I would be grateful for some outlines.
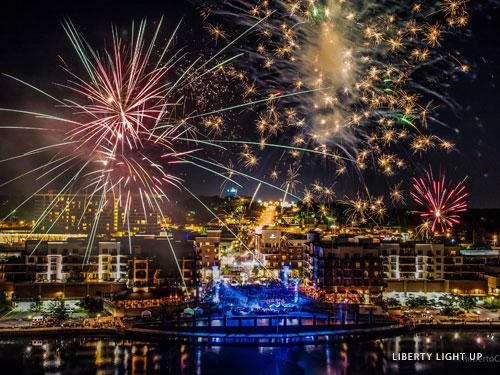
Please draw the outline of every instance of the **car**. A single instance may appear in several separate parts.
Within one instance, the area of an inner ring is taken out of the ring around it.
[[[35,325],[40,325],[44,323],[44,317],[42,316],[34,316],[32,319],[32,324]]]

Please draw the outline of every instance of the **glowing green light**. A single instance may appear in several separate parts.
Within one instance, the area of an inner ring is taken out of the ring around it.
[[[404,124],[414,127],[415,126],[411,120],[409,119],[412,117],[404,115],[400,117],[400,121]]]

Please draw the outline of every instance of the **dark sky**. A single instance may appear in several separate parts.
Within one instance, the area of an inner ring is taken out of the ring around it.
[[[471,74],[451,83],[448,92],[458,104],[458,110],[453,112],[446,108],[442,110],[440,119],[449,126],[437,131],[455,142],[459,151],[440,160],[432,157],[425,159],[421,163],[424,167],[429,164],[446,169],[454,179],[469,175],[467,183],[471,207],[500,207],[500,172],[500,151],[498,145],[500,137],[499,115],[500,95],[500,7],[485,1],[473,1],[469,31],[456,37],[450,37],[450,52],[459,51],[472,67]],[[183,36],[195,44],[198,39],[199,17],[193,16],[194,8],[189,1],[175,0],[149,0],[134,1],[96,0],[74,1],[10,1],[2,6],[0,17],[0,72],[10,74],[43,87],[50,87],[52,82],[65,80],[66,76],[60,72],[58,55],[66,56],[72,54],[69,44],[62,30],[61,21],[66,17],[70,18],[89,39],[99,41],[107,34],[111,23],[128,28],[132,19],[149,18],[158,18],[163,14],[172,25],[184,16]],[[0,77],[0,107],[50,109],[39,96],[8,79]],[[4,129],[0,135],[0,157],[12,155],[36,142],[37,133],[18,137]],[[30,161],[25,160],[15,164],[0,165],[0,179],[4,180],[30,165]],[[210,184],[194,184],[193,188],[200,193],[217,193],[220,182],[199,174],[200,181],[208,181]],[[320,168],[315,170],[306,163],[304,178],[312,181],[326,172]],[[7,125],[13,121],[26,125],[26,118],[0,115],[0,125]],[[380,189],[387,184],[382,177],[368,177]],[[2,190],[3,193],[29,191],[25,186],[14,185],[14,190]],[[351,190],[352,177],[345,187],[336,186],[346,194]],[[252,184],[245,193],[251,194],[256,185]]]

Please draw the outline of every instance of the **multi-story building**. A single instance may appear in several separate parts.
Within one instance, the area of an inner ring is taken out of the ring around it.
[[[156,275],[157,277],[157,268],[155,264],[155,259],[151,257],[140,257],[134,256],[130,262],[129,271],[129,284],[136,290],[142,290],[147,291],[151,287],[157,286]]]
[[[133,199],[131,204],[125,213],[125,205],[117,199],[107,200],[103,206],[100,196],[88,194],[60,194],[56,192],[49,192],[45,194],[37,194],[34,199],[35,211],[35,216],[39,221],[34,228],[35,232],[42,233],[70,233],[79,234],[88,233],[97,223],[97,234],[102,235],[125,233],[148,233],[155,234],[160,231],[161,214],[152,208],[144,212],[140,199]],[[96,215],[99,215],[99,220],[95,221]]]
[[[30,241],[26,242],[25,262],[27,279],[39,282],[93,281],[124,281],[127,277],[127,255],[121,253],[120,242],[99,242],[96,247],[89,249],[84,240],[71,240],[69,241],[48,242]]]
[[[113,242],[107,241],[107,242],[98,242],[97,265],[97,281],[124,281],[127,277],[127,267],[128,255],[123,254],[120,242]]]
[[[474,250],[463,250],[456,246],[447,246],[443,243],[387,242],[380,243],[380,252],[381,256],[384,261],[384,277],[388,280],[400,280],[404,279],[425,280],[473,280],[481,278],[488,260],[498,258],[498,252],[494,251]]]
[[[207,281],[213,278],[218,278],[220,275],[220,259],[221,253],[231,249],[235,240],[234,236],[223,232],[221,229],[209,228],[206,232],[206,236],[199,236],[195,237],[194,245],[196,250],[197,259],[199,263],[199,268],[201,272],[202,280]]]
[[[382,242],[380,245],[380,254],[384,262],[384,277],[387,279],[424,279],[428,280],[439,279],[443,279],[444,271],[444,260],[445,253],[444,248],[444,244],[421,243],[405,242],[401,243],[397,242]],[[448,263],[451,258],[447,257]]]
[[[380,252],[384,265],[384,277],[386,281],[386,292],[395,296],[399,293],[406,295],[410,293],[425,293],[428,297],[435,293],[451,293],[481,296],[488,292],[488,283],[485,276],[485,268],[489,261],[498,261],[498,252],[489,250],[463,250],[456,246],[452,246],[441,243],[431,243],[395,242],[381,242],[380,247]]]
[[[25,281],[26,269],[24,253],[24,248],[17,246],[6,245],[2,245],[0,248],[0,282],[8,282]]]
[[[255,252],[259,260],[265,267],[268,272],[277,275],[283,267],[288,267],[292,273],[298,273],[304,268],[304,246],[308,241],[305,235],[289,233],[284,233],[278,229],[263,229],[256,234],[255,243]]]
[[[305,275],[310,282],[319,290],[326,293],[355,293],[368,296],[379,297],[383,287],[383,270],[382,261],[379,256],[379,252],[378,248],[371,245],[364,245],[353,243],[348,243],[334,239],[330,241],[319,241],[306,244],[305,259],[306,266],[305,271]]]

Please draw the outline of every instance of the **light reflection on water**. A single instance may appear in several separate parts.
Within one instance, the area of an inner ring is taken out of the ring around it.
[[[482,363],[409,361],[397,362],[392,359],[393,353],[414,353],[477,352],[492,356],[498,355],[500,362],[500,333],[482,332],[425,332],[377,340],[326,345],[283,346],[273,347],[243,346],[203,346],[183,345],[170,342],[145,342],[116,339],[94,339],[74,338],[43,340],[12,339],[0,341],[1,374],[152,374],[156,373],[193,374],[288,374],[354,374],[401,373],[442,374],[499,373],[500,363]]]

